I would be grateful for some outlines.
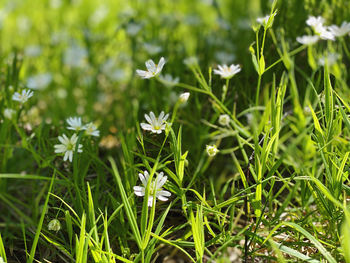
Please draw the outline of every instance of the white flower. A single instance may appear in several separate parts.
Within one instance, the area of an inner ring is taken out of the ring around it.
[[[325,21],[325,19],[323,17],[319,16],[317,17],[313,16],[309,16],[306,22],[307,25],[314,28],[319,26],[323,26],[323,24]]]
[[[329,53],[325,56],[320,57],[318,61],[319,65],[324,66],[326,63],[327,61],[328,66],[331,66],[336,63],[336,62],[340,57],[340,55],[336,53]]]
[[[87,135],[96,136],[94,137],[99,137],[100,133],[100,132],[95,125],[91,122],[87,124],[81,129],[85,130],[85,134]]]
[[[318,35],[309,36],[307,35],[303,35],[305,36],[298,37],[296,38],[297,42],[298,42],[304,45],[312,45],[316,43],[320,38]]]
[[[48,225],[48,230],[56,231],[56,232],[60,230],[61,229],[61,225],[58,219],[54,219],[50,221]]]
[[[16,113],[16,111],[12,109],[8,108],[5,108],[4,110],[4,114],[3,112],[5,118],[10,119],[10,120],[13,119]]]
[[[142,28],[143,27],[139,24],[135,23],[129,23],[126,28],[126,32],[131,36],[136,36],[138,33]]]
[[[266,17],[260,17],[256,19],[256,21],[265,27],[270,28],[272,26],[276,12],[273,13],[273,14],[265,16]],[[269,22],[270,20],[270,24]]]
[[[218,121],[220,125],[224,126],[228,126],[230,122],[230,116],[226,114],[223,114],[219,116],[219,121]]]
[[[25,55],[29,57],[38,57],[41,53],[42,51],[40,46],[38,45],[29,45],[31,46],[27,46],[24,51]]]
[[[170,191],[162,190],[162,186],[166,183],[167,179],[167,175],[165,177],[163,172],[161,172],[157,175],[156,179],[153,178],[151,183],[150,184],[148,200],[148,207],[152,207],[153,202],[153,198],[154,196],[160,200],[163,201],[167,201],[171,195]],[[139,173],[139,177],[143,185],[144,186],[135,186],[133,187],[135,195],[140,196],[145,196],[145,192],[149,179],[149,175],[147,171],[144,171],[144,173]]]
[[[183,60],[184,64],[188,66],[189,67],[190,67],[194,66],[198,64],[198,60],[197,57],[192,56],[187,58],[186,58]]]
[[[27,80],[27,87],[34,90],[40,90],[44,89],[51,83],[52,79],[52,75],[49,73],[43,73],[33,76],[29,77]]]
[[[64,64],[71,67],[81,68],[82,67],[86,64],[88,54],[87,50],[75,44],[65,50],[64,57]]]
[[[166,127],[166,121],[169,115],[169,114],[164,115],[164,112],[162,111],[157,119],[152,111],[151,111],[149,115],[145,114],[144,116],[148,123],[141,123],[141,125],[142,129],[150,131],[153,133],[155,133],[160,134]]]
[[[22,90],[22,92],[21,93],[17,92],[14,93],[12,97],[12,100],[17,101],[18,101],[23,104],[24,103],[30,98],[33,96],[34,92],[29,90]]]
[[[0,263],[6,263],[2,257],[0,255]]]
[[[79,131],[83,129],[83,127],[82,122],[80,117],[71,117],[66,120],[66,122],[70,125],[67,128],[67,129],[72,130]]]
[[[306,24],[312,27],[316,34],[320,36],[321,39],[328,40],[335,40],[335,37],[331,31],[329,31],[329,29],[323,25],[325,21],[325,19],[324,18],[320,16],[317,17],[311,16],[310,15],[306,22]]]
[[[75,134],[69,139],[64,133],[63,136],[58,136],[58,140],[62,143],[54,145],[55,151],[55,153],[64,153],[64,157],[63,159],[65,162],[68,158],[70,162],[72,162],[73,156],[74,150],[75,152],[76,145],[78,138],[79,137]],[[77,152],[80,153],[82,152],[82,144],[79,144],[78,147]]]
[[[162,51],[162,47],[159,46],[154,44],[149,43],[145,43],[143,46],[146,51],[147,51],[150,56],[155,55],[161,52]]]
[[[337,25],[332,25],[328,28],[331,33],[336,37],[342,37],[347,34],[350,33],[350,23],[349,23],[345,21],[340,25],[342,26],[338,27]]]
[[[188,98],[189,98],[190,94],[189,92],[187,92],[180,94],[179,99],[179,100],[182,104],[183,103],[187,102]]]
[[[229,68],[225,63],[223,66],[219,65],[218,66],[219,69],[214,69],[214,74],[222,75],[220,76],[225,79],[229,79],[233,77],[236,74],[241,71],[241,69],[240,65],[236,65],[232,64]]]
[[[217,149],[216,145],[206,145],[206,150],[208,155],[211,157],[215,156],[219,150]]]
[[[170,74],[166,74],[164,75],[160,75],[159,78],[160,80],[165,86],[170,87],[174,86],[179,83],[179,77],[177,77],[173,78]]]
[[[165,63],[165,59],[162,56],[157,65],[151,59],[147,61],[146,60],[145,66],[146,64],[147,71],[140,70],[136,70],[137,74],[141,77],[145,79],[148,79],[158,75],[161,71]]]

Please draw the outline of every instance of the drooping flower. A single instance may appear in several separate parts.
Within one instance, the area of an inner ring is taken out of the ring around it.
[[[304,45],[312,45],[316,43],[320,38],[318,35],[308,36],[310,35],[303,35],[305,36],[298,37],[296,38],[297,42],[298,42]]]
[[[350,33],[350,23],[345,21],[341,24],[341,26],[340,27],[336,25],[332,25],[329,27],[329,31],[336,37],[342,37],[349,33]]]
[[[321,56],[318,60],[319,65],[323,66],[327,63],[328,66],[331,66],[335,64],[340,57],[341,56],[337,53],[329,53],[324,56]]]
[[[190,94],[189,92],[187,92],[180,94],[179,99],[179,100],[182,104],[183,103],[187,102],[188,98],[189,98]]]
[[[72,130],[79,131],[83,129],[83,127],[82,122],[80,117],[70,117],[65,121],[67,122],[69,126],[68,125],[67,129]]]
[[[150,184],[148,200],[148,206],[152,208],[153,200],[154,196],[160,200],[163,201],[167,201],[171,194],[170,192],[162,189],[163,185],[165,184],[167,180],[167,176],[166,175],[165,177],[163,172],[159,172],[161,173],[158,173],[155,179],[153,178]],[[149,173],[145,170],[144,173],[139,173],[139,177],[141,181],[143,186],[135,186],[133,187],[135,195],[140,196],[145,196],[145,192],[149,179]]]
[[[240,65],[235,65],[233,64],[228,67],[225,63],[223,66],[219,65],[218,64],[218,69],[214,69],[214,74],[220,75],[221,77],[225,79],[229,79],[233,77],[235,75],[241,71],[241,69]]]
[[[75,134],[73,134],[71,138],[68,138],[64,133],[63,136],[58,136],[58,140],[62,143],[54,145],[55,151],[55,153],[64,153],[64,157],[63,159],[65,162],[68,158],[71,163],[73,159],[73,154],[76,148],[76,144],[78,139],[78,136]],[[78,147],[77,152],[80,153],[82,152],[82,144],[79,144]]]
[[[230,116],[226,114],[223,114],[219,116],[219,120],[218,121],[220,125],[224,126],[228,126],[230,122]]]
[[[89,123],[85,125],[84,125],[82,129],[85,130],[85,134],[89,136],[93,136],[98,137],[100,136],[100,132],[97,128],[96,125],[95,125],[91,122]]]
[[[22,90],[22,92],[21,93],[17,92],[14,93],[12,97],[12,100],[17,101],[23,104],[24,103],[30,98],[33,96],[34,92],[29,90]]]
[[[151,111],[149,115],[145,114],[144,116],[148,123],[141,123],[141,128],[145,130],[152,131],[150,132],[160,134],[166,127],[166,121],[169,116],[169,114],[167,114],[165,115],[163,111],[160,114],[158,118],[157,119],[152,111]]]
[[[61,228],[61,225],[58,219],[54,219],[50,221],[48,225],[48,230],[54,231],[58,232]]]
[[[145,62],[145,63],[147,70],[147,71],[137,69],[136,71],[138,75],[142,78],[147,79],[157,76],[162,70],[163,66],[165,65],[165,61],[164,57],[161,57],[158,64],[155,64],[151,59]]]
[[[216,145],[206,145],[206,150],[208,155],[211,157],[215,156],[219,150],[217,149]]]

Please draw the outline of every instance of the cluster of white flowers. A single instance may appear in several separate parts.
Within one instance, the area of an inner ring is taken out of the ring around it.
[[[305,36],[297,37],[297,41],[302,44],[305,45],[310,45],[314,44],[319,40],[321,39],[334,41],[336,37],[343,37],[348,34],[350,33],[350,23],[345,21],[339,26],[335,25],[327,26],[324,25],[325,21],[324,17],[319,16],[315,17],[316,16],[309,16],[309,17],[306,22],[306,24],[312,28],[315,34],[316,35],[310,36]]]
[[[73,159],[73,154],[76,148],[78,153],[82,153],[82,143],[77,146],[76,146],[78,139],[79,138],[75,132],[70,139],[64,133],[62,136],[58,136],[58,140],[62,143],[54,145],[55,151],[55,153],[65,154],[63,160],[65,161],[68,159],[71,163]],[[84,130],[84,134],[88,136],[92,136],[99,137],[99,131],[96,126],[91,122],[87,124],[83,125],[81,119],[81,117],[69,117],[66,121],[69,126],[67,128],[68,130],[72,130],[76,132],[80,132],[80,131]]]
[[[167,176],[166,175],[165,177],[163,172],[159,172],[154,180],[154,177],[150,183],[149,189],[148,204],[149,207],[152,207],[153,203],[153,198],[155,197],[162,201],[167,201],[171,194],[170,192],[162,189],[163,185],[165,184],[167,180]],[[139,173],[139,177],[143,186],[135,186],[133,187],[135,195],[140,196],[145,196],[145,192],[149,179],[149,175],[148,171],[144,171],[143,173]]]
[[[96,126],[93,122],[83,125],[82,122],[81,117],[70,117],[65,121],[67,122],[69,126],[68,125],[67,129],[76,131],[77,132],[84,130],[86,135],[91,136],[99,137],[100,133]]]

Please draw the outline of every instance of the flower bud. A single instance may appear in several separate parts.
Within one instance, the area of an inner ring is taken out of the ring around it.
[[[48,229],[53,231],[57,231],[56,232],[60,230],[61,229],[61,225],[58,219],[54,219],[50,221],[48,225]]]
[[[211,157],[215,156],[219,150],[217,149],[216,145],[207,145],[206,148],[207,154]]]

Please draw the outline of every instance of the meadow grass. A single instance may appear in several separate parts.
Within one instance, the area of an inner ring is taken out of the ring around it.
[[[350,162],[350,94],[348,69],[350,64],[349,23],[340,29],[333,26],[350,20],[349,0],[262,1],[256,0],[151,1],[35,0],[30,1],[4,0],[0,5],[0,262],[286,262],[350,262],[349,166]]]

